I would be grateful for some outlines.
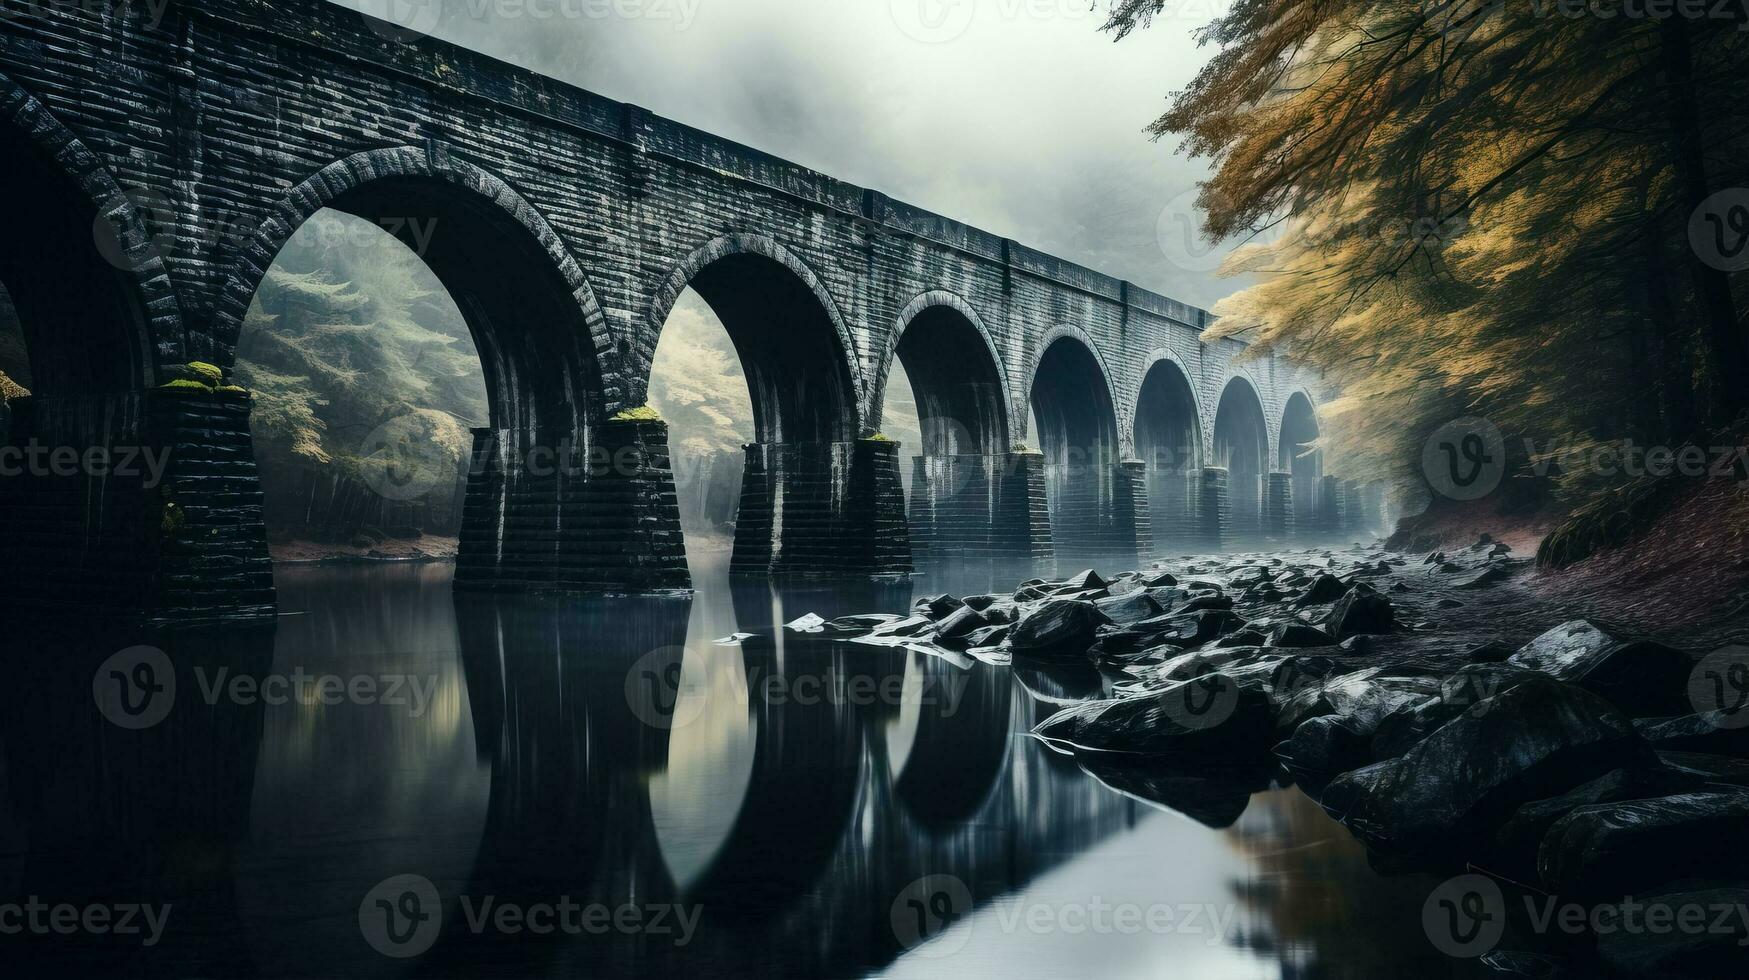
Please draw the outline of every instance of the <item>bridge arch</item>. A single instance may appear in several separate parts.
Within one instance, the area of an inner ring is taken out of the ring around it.
[[[1180,357],[1171,351],[1159,349],[1150,353],[1143,365],[1142,381],[1138,392],[1133,423],[1134,452],[1151,470],[1184,471],[1201,466],[1203,455],[1203,412],[1191,372]]]
[[[984,322],[970,305],[953,293],[937,290],[921,294],[905,307],[893,323],[877,370],[868,419],[879,420],[894,359],[899,360],[911,382],[923,430],[924,445],[917,448],[921,455],[992,455],[1006,452],[1012,444],[1009,408],[1013,403],[1002,358]]]
[[[1115,399],[1110,374],[1102,355],[1084,331],[1061,326],[1046,334],[1030,374],[1030,403],[1038,426],[1037,445],[1045,458],[1045,481],[1053,544],[1060,562],[1066,565],[1093,564],[1126,551],[1113,504],[1115,471],[1121,452]],[[1127,549],[1133,551],[1133,527]]]
[[[1321,436],[1322,432],[1316,403],[1305,389],[1301,388],[1290,393],[1283,407],[1279,428],[1276,467],[1278,471],[1291,474],[1293,508],[1297,526],[1308,527],[1316,509],[1316,501],[1323,470],[1322,451],[1306,452],[1303,447]]]
[[[0,278],[12,297],[31,363],[34,391],[45,395],[115,393],[138,390],[155,384],[158,357],[173,363],[183,357],[184,337],[178,301],[163,258],[173,218],[170,207],[143,190],[125,191],[99,160],[48,108],[6,74],[0,74],[0,168],[31,190],[14,198],[8,214],[8,231],[0,245]]]
[[[850,442],[862,432],[860,409],[866,390],[853,333],[820,278],[795,254],[768,236],[736,234],[717,238],[684,258],[655,290],[636,354],[638,361],[634,391],[638,398],[645,396],[656,343],[682,291],[689,287],[697,291],[725,327],[740,359],[752,399],[756,442],[767,444]]]
[[[1263,483],[1269,468],[1269,427],[1259,391],[1254,380],[1244,373],[1235,372],[1228,375],[1216,409],[1211,434],[1212,464],[1227,469],[1232,538],[1240,543],[1255,542],[1261,534]]]
[[[625,371],[601,310],[581,268],[544,218],[504,180],[443,150],[400,146],[359,152],[329,164],[291,190],[237,248],[214,317],[215,356],[231,361],[249,305],[272,262],[300,226],[325,207],[372,221],[413,249],[449,291],[467,322],[484,366],[493,428],[561,436],[579,431],[620,403]]]

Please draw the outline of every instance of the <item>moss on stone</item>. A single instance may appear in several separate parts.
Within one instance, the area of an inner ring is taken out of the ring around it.
[[[214,389],[211,385],[196,381],[185,379],[176,379],[159,386],[160,390],[194,390],[211,393]]]
[[[864,438],[863,441],[882,443],[891,443],[896,441],[881,433],[878,432]]]
[[[620,422],[653,422],[662,420],[660,414],[652,407],[646,405],[635,408],[624,410],[614,415],[611,421]]]
[[[218,385],[223,379],[223,370],[209,362],[194,361],[188,363],[187,367],[199,375],[212,385]]]

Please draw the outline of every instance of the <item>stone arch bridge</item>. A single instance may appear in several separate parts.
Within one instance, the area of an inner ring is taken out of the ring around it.
[[[150,613],[168,619],[271,613],[273,596],[245,392],[170,386],[195,361],[230,368],[249,302],[281,245],[322,207],[367,218],[413,245],[463,310],[484,365],[492,417],[476,434],[457,584],[470,589],[650,590],[687,584],[664,424],[625,411],[643,404],[659,332],[682,289],[696,289],[724,322],[743,364],[755,410],[732,567],[743,574],[889,574],[934,555],[1076,562],[1341,530],[1357,509],[1297,446],[1317,436],[1318,381],[1280,359],[1241,361],[1242,344],[1199,342],[1210,314],[999,237],[629,106],[317,0],[229,0],[8,4],[0,23],[0,158],[22,194],[0,242],[0,275],[29,347],[32,396],[11,403],[8,441],[14,464],[0,483],[0,559],[23,574],[12,598]],[[906,448],[874,437],[893,362],[904,364],[924,418],[924,446]],[[128,447],[164,452],[163,473],[65,471],[25,452]],[[556,446],[576,449],[587,465],[534,466]]]

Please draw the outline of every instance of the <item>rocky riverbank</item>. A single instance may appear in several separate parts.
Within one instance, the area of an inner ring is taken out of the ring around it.
[[[1038,698],[1063,706],[1031,734],[1114,788],[1219,827],[1236,821],[1255,790],[1296,784],[1367,846],[1378,870],[1449,875],[1425,908],[1429,941],[1457,957],[1479,957],[1496,970],[1537,975],[1716,976],[1749,963],[1749,771],[1749,647],[1689,648],[1676,639],[1625,635],[1609,624],[1568,619],[1568,607],[1539,591],[1530,560],[1486,537],[1463,549],[1406,556],[1377,546],[1328,551],[1191,558],[1105,578],[1091,570],[1061,581],[1031,580],[1011,594],[927,597],[909,617],[859,616],[792,627],[1009,669]]]

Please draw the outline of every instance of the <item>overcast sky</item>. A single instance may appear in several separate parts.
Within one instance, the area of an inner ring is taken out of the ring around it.
[[[1174,0],[1175,12],[1118,44],[1099,30],[1107,0],[1003,0],[432,0],[442,11],[421,10],[422,0],[338,0],[348,6],[385,12],[450,40],[783,157],[1207,308],[1237,285],[1213,274],[1222,254],[1188,237],[1188,202],[1207,165],[1178,155],[1170,142],[1151,142],[1143,131],[1213,51],[1196,45],[1191,33],[1222,0]]]

